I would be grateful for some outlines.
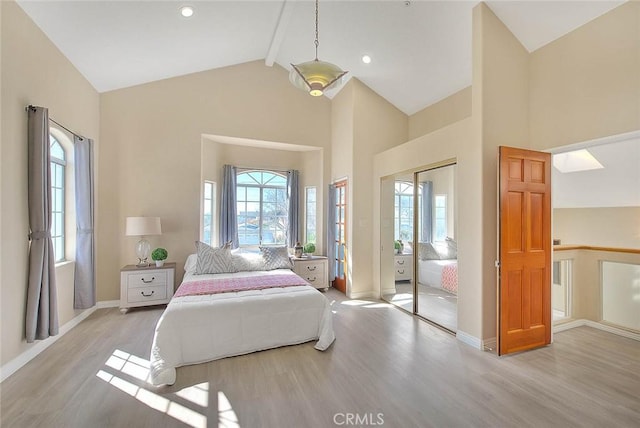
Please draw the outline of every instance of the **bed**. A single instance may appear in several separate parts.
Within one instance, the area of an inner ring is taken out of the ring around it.
[[[150,382],[155,385],[173,384],[176,379],[176,368],[184,365],[195,364],[247,353],[316,340],[315,348],[322,351],[327,349],[335,339],[332,323],[332,315],[328,299],[315,288],[309,285],[286,285],[257,289],[241,284],[271,283],[280,278],[287,284],[306,282],[289,269],[279,269],[196,275],[193,266],[193,254],[185,266],[185,275],[182,283],[159,320],[155,330],[150,359],[151,363]],[[220,283],[224,286],[230,286],[232,291],[220,292]],[[184,291],[187,287],[196,293],[187,296]]]
[[[457,264],[457,259],[449,259],[445,260],[418,260],[418,282],[421,284],[430,286],[436,288],[440,288],[452,294],[457,294],[458,285]]]
[[[436,288],[442,289],[457,296],[458,284],[457,253],[457,243],[451,238],[446,237],[445,241],[435,242],[418,242],[418,283]]]

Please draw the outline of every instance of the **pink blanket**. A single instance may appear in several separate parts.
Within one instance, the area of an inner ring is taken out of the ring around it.
[[[458,285],[457,264],[445,265],[442,271],[442,288],[447,291],[453,294],[457,294]]]
[[[275,274],[273,275],[262,275],[243,277],[235,277],[211,279],[182,283],[174,295],[176,297],[195,295],[201,295],[252,290],[260,290],[270,288],[279,288],[284,287],[310,285],[300,277],[296,275],[288,274]]]

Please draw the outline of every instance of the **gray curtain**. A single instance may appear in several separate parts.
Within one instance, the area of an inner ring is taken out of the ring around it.
[[[296,170],[289,170],[287,173],[287,185],[288,207],[288,218],[287,235],[288,239],[287,241],[288,247],[293,248],[299,240],[300,221],[299,210],[299,172]]]
[[[94,175],[93,140],[75,136],[74,141],[75,200],[76,210],[76,250],[74,292],[74,309],[84,309],[93,307],[96,303],[95,266],[94,221]]]
[[[28,194],[30,238],[27,301],[25,326],[26,330],[26,339],[29,343],[47,338],[58,333],[57,298],[55,276],[55,260],[51,232],[51,224],[52,218],[51,207],[50,164],[50,145],[48,112],[47,108],[28,106]]]
[[[336,276],[335,250],[336,250],[335,238],[336,226],[336,187],[333,185],[329,185],[328,190],[327,207],[327,223],[326,228],[327,232],[326,251],[328,262],[329,281],[331,282],[335,280]]]
[[[222,245],[227,242],[232,241],[232,248],[239,248],[239,243],[237,221],[237,168],[230,165],[224,165],[223,170],[223,177],[220,214],[219,245]]]
[[[421,183],[422,195],[421,229],[420,232],[420,242],[432,242],[433,220],[433,181],[425,181]]]

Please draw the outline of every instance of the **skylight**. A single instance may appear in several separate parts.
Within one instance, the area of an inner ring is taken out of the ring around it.
[[[583,149],[574,151],[556,154],[553,155],[553,166],[562,173],[576,172],[604,168],[602,164],[586,149]]]

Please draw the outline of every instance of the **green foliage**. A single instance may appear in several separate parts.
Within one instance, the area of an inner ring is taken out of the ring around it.
[[[306,243],[304,246],[304,250],[303,248],[304,253],[311,254],[312,254],[316,251],[316,247],[314,243]]]
[[[396,250],[400,250],[402,247],[402,245],[400,241],[399,240],[395,240],[397,241],[394,241],[394,247]]]
[[[157,261],[165,260],[168,256],[168,253],[166,249],[162,248],[155,248],[151,254],[152,260]]]

